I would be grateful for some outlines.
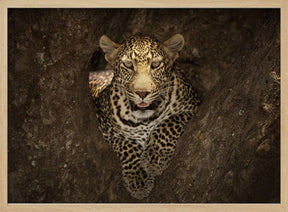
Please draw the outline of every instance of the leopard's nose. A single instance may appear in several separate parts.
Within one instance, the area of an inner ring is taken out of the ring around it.
[[[143,91],[136,91],[135,93],[141,97],[143,99],[151,92]]]

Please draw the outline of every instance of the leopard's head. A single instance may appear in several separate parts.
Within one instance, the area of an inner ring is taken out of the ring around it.
[[[100,39],[100,46],[104,52],[106,61],[114,67],[114,81],[121,87],[122,87],[130,101],[139,109],[145,110],[160,101],[167,93],[172,78],[171,67],[178,56],[178,52],[184,47],[184,39],[182,35],[176,34],[162,44],[156,39],[146,35],[135,35],[131,37],[119,44],[114,42],[104,35]]]

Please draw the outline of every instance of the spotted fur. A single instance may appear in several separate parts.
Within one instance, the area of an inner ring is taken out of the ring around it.
[[[110,65],[114,68],[114,76],[110,85],[101,92],[97,92],[97,96],[95,96],[95,83],[91,82],[91,93],[96,104],[97,114],[104,139],[107,140],[120,159],[122,167],[122,174],[125,186],[132,196],[138,199],[141,199],[148,196],[154,185],[154,177],[161,174],[167,167],[174,153],[178,139],[181,135],[188,120],[195,114],[200,102],[197,93],[193,90],[191,86],[184,81],[181,76],[173,67],[173,63],[178,58],[178,53],[184,45],[184,39],[182,35],[178,34],[161,44],[157,39],[144,35],[136,35],[131,37],[119,44],[114,43],[105,35],[100,38],[100,46],[105,53],[105,58]]]
[[[110,85],[113,78],[113,70],[102,70],[104,71],[90,72],[89,75],[89,84],[90,92],[94,100],[98,97],[99,93],[101,93],[106,87]]]

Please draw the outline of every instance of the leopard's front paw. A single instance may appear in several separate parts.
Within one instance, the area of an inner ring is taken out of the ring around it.
[[[144,167],[138,167],[135,171],[134,169],[128,170],[123,170],[122,173],[126,189],[130,192],[133,197],[137,199],[142,199],[148,196],[150,192],[154,186],[154,177],[148,174],[143,168]]]
[[[155,152],[152,148],[148,148],[145,152],[142,153],[141,157],[141,161],[142,165],[149,175],[154,176],[158,176],[158,175],[162,174],[163,170],[168,166],[167,162],[167,158],[163,157]]]

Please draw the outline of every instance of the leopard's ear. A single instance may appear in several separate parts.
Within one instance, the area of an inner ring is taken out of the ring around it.
[[[118,49],[119,45],[114,42],[105,35],[102,35],[99,41],[100,46],[104,53],[105,53],[105,57],[106,61],[112,65],[114,59],[118,51]]]
[[[169,57],[171,65],[178,57],[178,53],[184,46],[185,40],[184,42],[184,37],[180,34],[176,34],[164,42],[164,48]]]

